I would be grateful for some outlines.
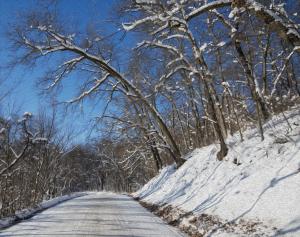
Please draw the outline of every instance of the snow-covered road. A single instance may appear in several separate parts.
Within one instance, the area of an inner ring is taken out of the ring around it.
[[[88,195],[77,198],[64,202],[46,210],[27,220],[21,222],[7,229],[0,231],[0,236],[94,236],[105,237],[110,236],[121,237],[130,236],[134,237],[157,236],[172,237],[185,236],[174,228],[168,225],[141,206],[135,201],[127,196],[103,192],[97,193],[88,193]]]

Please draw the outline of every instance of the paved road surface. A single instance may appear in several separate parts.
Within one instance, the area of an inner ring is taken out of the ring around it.
[[[126,196],[110,193],[100,192],[98,193],[89,193],[88,195],[73,199],[57,205],[38,214],[30,219],[21,222],[11,227],[0,232],[0,236],[63,236],[73,236],[122,237],[144,237],[149,236],[172,237],[186,236],[172,227],[165,224],[158,218],[141,206],[137,202]]]

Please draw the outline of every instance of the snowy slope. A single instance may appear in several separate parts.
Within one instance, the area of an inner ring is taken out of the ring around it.
[[[217,146],[212,145],[196,150],[190,154],[185,164],[176,171],[172,166],[162,169],[159,175],[155,177],[134,195],[146,202],[160,205],[168,204],[186,211],[191,211],[198,215],[205,214],[217,216],[227,222],[242,220],[259,221],[270,227],[277,227],[267,235],[284,236],[300,236],[300,108],[295,108],[289,112],[285,112],[288,122],[284,119],[284,115],[280,114],[264,125],[266,139],[262,142],[256,128],[245,132],[245,141],[241,142],[238,134],[228,138],[227,143],[230,148],[226,161],[220,162],[216,160]],[[219,235],[216,233],[205,236],[227,236],[225,233]],[[238,165],[233,163],[237,160]]]

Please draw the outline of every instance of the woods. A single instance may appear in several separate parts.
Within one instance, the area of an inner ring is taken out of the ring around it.
[[[86,190],[98,190],[133,191],[145,183],[167,164],[175,163],[178,169],[185,161],[182,157],[195,149],[218,142],[219,150],[215,158],[223,163],[228,151],[227,138],[237,132],[242,140],[245,128],[256,126],[262,141],[264,137],[263,124],[274,115],[281,113],[300,102],[300,70],[298,66],[300,62],[300,20],[299,15],[300,5],[297,1],[263,0],[126,0],[113,4],[114,22],[105,24],[117,25],[117,32],[105,32],[107,25],[91,25],[79,30],[68,24],[68,20],[50,7],[25,12],[7,34],[15,54],[10,63],[36,68],[47,63],[47,68],[40,82],[47,96],[67,95],[65,87],[66,80],[78,85],[71,98],[57,102],[57,106],[79,108],[90,103],[99,108],[94,123],[94,137],[79,144],[69,144],[71,135],[60,129],[55,113],[50,117],[25,113],[21,120],[0,118],[0,189],[0,217],[9,215],[20,209],[34,205],[44,199],[71,192]],[[118,47],[120,31],[135,47],[128,51]]]

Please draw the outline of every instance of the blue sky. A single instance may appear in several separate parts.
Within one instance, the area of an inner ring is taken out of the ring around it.
[[[8,87],[14,86],[16,82],[18,86],[15,91],[16,96],[13,96],[12,100],[18,104],[22,104],[22,106],[25,110],[29,110],[35,112],[38,110],[39,106],[43,104],[40,96],[38,96],[38,92],[36,89],[36,79],[41,75],[43,71],[36,68],[34,70],[30,70],[22,68],[15,69],[14,71],[5,71],[5,73],[2,68],[2,78],[4,78]],[[68,21],[77,23],[79,22],[83,25],[87,24],[91,19],[91,17],[100,19],[99,21],[109,18],[109,14],[111,2],[106,0],[96,1],[92,0],[88,1],[84,0],[64,0],[59,2],[59,9],[62,14],[68,17]],[[13,1],[0,0],[0,65],[3,67],[13,56],[13,52],[9,48],[9,42],[6,36],[9,25],[14,24],[14,20],[19,13],[27,9],[29,10],[35,6],[38,0],[11,0]]]
[[[0,112],[5,113],[14,105],[20,107],[20,113],[27,111],[35,113],[42,107],[48,107],[45,103],[45,98],[41,96],[39,91],[36,85],[39,77],[43,75],[43,67],[36,67],[32,70],[24,67],[18,67],[13,70],[7,70],[6,66],[10,59],[14,56],[14,52],[9,47],[10,45],[6,33],[10,26],[13,25],[20,12],[36,8],[42,1],[34,0],[0,0],[0,78],[3,82],[0,86],[0,96],[2,91],[6,91],[11,88],[14,88],[10,96],[5,99],[2,103],[5,108],[0,108]],[[112,17],[112,4],[119,0],[59,0],[57,5],[59,13],[63,17],[65,21],[75,25],[80,29],[84,30],[86,26],[89,22],[93,22],[103,28],[102,30],[108,34],[117,29],[105,22]],[[84,116],[78,116],[74,120],[74,114],[67,116],[65,123],[71,123],[81,133],[78,140],[81,141],[85,139],[86,134],[82,133],[81,129],[87,130],[84,126],[95,116],[97,111],[91,111],[91,106],[84,109]],[[63,92],[63,96],[67,98],[74,94],[74,87],[71,85],[67,85]],[[130,44],[128,36],[122,43],[125,48]]]

